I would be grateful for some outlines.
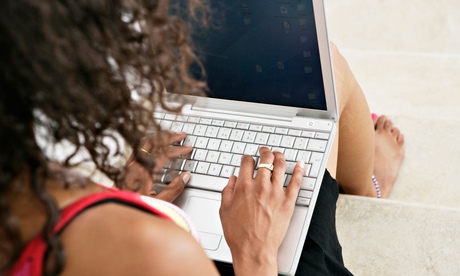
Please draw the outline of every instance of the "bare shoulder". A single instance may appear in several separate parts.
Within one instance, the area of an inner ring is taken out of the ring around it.
[[[90,275],[217,275],[217,271],[200,246],[188,233],[173,223],[134,208],[114,203],[107,203],[91,208],[78,216],[61,235],[67,257],[64,274],[81,275],[85,274]]]

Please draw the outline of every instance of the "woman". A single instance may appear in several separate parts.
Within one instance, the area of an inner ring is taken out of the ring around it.
[[[164,105],[164,89],[181,94],[204,94],[205,83],[188,76],[189,66],[196,61],[190,47],[184,22],[168,15],[169,1],[124,1],[118,0],[48,1],[5,0],[0,3],[1,92],[0,105],[0,140],[3,147],[0,164],[1,273],[21,274],[158,275],[216,275],[218,271],[191,235],[176,225],[181,220],[142,202],[138,196],[129,192],[109,191],[71,169],[84,157],[118,184],[150,194],[155,173],[168,158],[188,153],[191,148],[177,147],[173,151],[163,147],[184,138],[183,134],[164,133],[154,124],[160,135],[147,139],[146,129],[150,128],[155,104]],[[223,193],[221,216],[227,241],[232,250],[235,273],[253,275],[277,274],[276,255],[292,214],[303,168],[299,164],[286,191],[281,190],[278,177],[267,177],[265,172],[252,179],[253,161],[251,157],[243,157],[239,178],[232,177]],[[403,137],[385,117],[380,117],[373,129],[367,105],[360,89],[343,59],[333,48],[341,117],[338,144],[327,168],[347,193],[377,196],[371,176],[375,171],[383,197],[388,196],[402,160]],[[284,156],[261,147],[261,163],[275,163],[274,176],[284,173]],[[171,201],[179,194],[190,176],[184,173],[175,178],[170,188],[155,196]],[[121,153],[120,138],[135,150],[126,169],[120,170],[110,162]],[[52,160],[42,144],[43,139],[49,143],[61,143],[65,146],[60,160]],[[325,187],[335,190],[320,192],[329,195],[333,210],[338,191],[337,184],[328,174]],[[303,258],[314,254],[319,243],[314,234]],[[337,266],[344,270],[337,239],[333,238]],[[141,150],[145,145],[161,153],[153,160]],[[190,0],[187,8],[192,12],[202,8],[201,2]],[[313,216],[334,226],[333,211],[330,217],[319,214]],[[352,131],[341,131],[345,128],[363,130],[364,138],[356,138]],[[247,212],[249,205],[252,211],[267,214],[261,217]],[[382,141],[374,147],[374,137]],[[74,214],[67,213],[76,208],[80,211]],[[377,166],[377,158],[386,166]],[[388,150],[378,150],[381,144]],[[238,192],[247,195],[234,197]],[[63,224],[64,216],[70,220]],[[115,144],[115,151],[108,145]],[[376,161],[374,169],[374,149]]]

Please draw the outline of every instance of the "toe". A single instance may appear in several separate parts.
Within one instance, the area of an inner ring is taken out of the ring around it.
[[[391,120],[390,119],[386,119],[384,126],[384,129],[387,131],[391,131],[393,126],[393,124]]]
[[[383,116],[378,117],[376,121],[375,128],[376,130],[383,129],[387,120],[386,116],[382,115]]]
[[[395,127],[391,129],[391,132],[394,138],[395,136],[396,140],[397,138],[400,134],[400,130],[396,127]]]
[[[374,113],[372,113],[371,116],[374,126],[374,129],[376,127],[377,119],[378,119],[378,115]]]
[[[400,132],[397,138],[397,142],[401,145],[405,144],[404,143],[404,135],[401,133]]]

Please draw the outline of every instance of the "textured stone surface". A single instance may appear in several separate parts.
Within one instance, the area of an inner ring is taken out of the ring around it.
[[[460,210],[454,208],[438,207],[387,200],[382,200],[346,195],[342,195],[339,200],[337,211],[337,227],[339,238],[343,248],[344,263],[356,275],[457,275],[460,271],[460,237]]]

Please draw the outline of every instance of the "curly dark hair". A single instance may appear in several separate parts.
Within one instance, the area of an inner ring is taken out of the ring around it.
[[[169,0],[1,0],[0,5],[0,143],[2,150],[0,157],[0,273],[5,272],[17,259],[23,249],[17,220],[11,212],[8,198],[15,190],[29,188],[41,203],[48,219],[42,233],[55,257],[54,267],[47,274],[58,274],[64,266],[64,254],[58,239],[50,233],[59,218],[59,212],[54,202],[44,189],[45,180],[50,176],[49,159],[37,142],[38,128],[50,145],[65,141],[75,146],[61,163],[67,167],[75,165],[74,158],[79,151],[85,151],[97,168],[115,181],[119,181],[123,171],[109,160],[122,152],[120,138],[136,150],[148,129],[154,127],[161,132],[153,117],[153,112],[158,103],[164,109],[179,112],[180,108],[172,109],[165,104],[165,98],[174,96],[163,91],[172,91],[178,94],[204,94],[206,87],[204,81],[195,79],[189,72],[191,64],[199,64],[191,46],[188,25],[184,20],[172,15]],[[179,8],[190,14],[199,14],[198,19],[203,18],[204,4],[197,0],[181,1]],[[150,172],[154,161],[146,159],[137,151],[133,151],[135,159]],[[107,138],[116,143],[115,152],[107,146]],[[28,171],[30,183],[17,176]]]

